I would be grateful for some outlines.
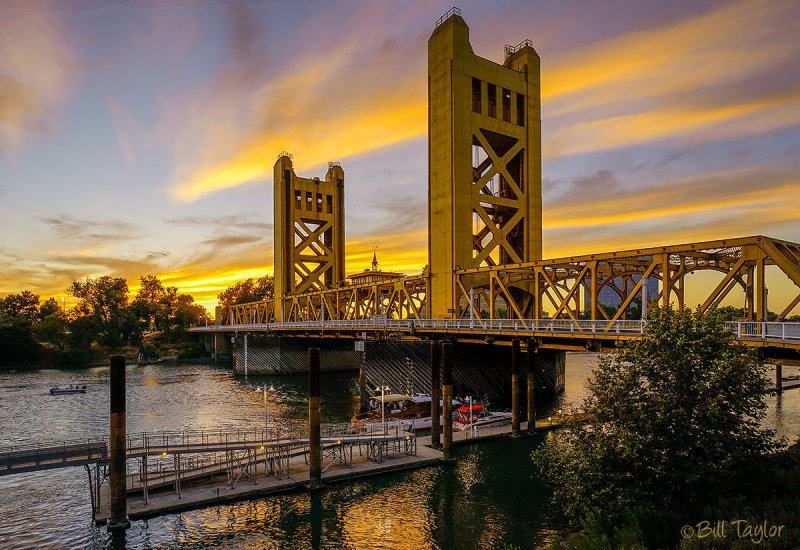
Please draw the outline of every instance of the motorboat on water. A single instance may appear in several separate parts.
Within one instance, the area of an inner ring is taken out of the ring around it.
[[[85,383],[83,386],[75,385],[70,385],[69,388],[62,388],[57,386],[50,389],[50,395],[65,394],[86,393],[87,389]]]
[[[464,431],[473,428],[477,428],[507,424],[511,422],[513,414],[509,411],[489,411],[484,405],[476,404],[459,407],[456,411],[456,417],[453,423],[453,431]]]
[[[413,396],[402,394],[387,394],[382,397],[377,396],[370,399],[369,409],[367,413],[356,415],[353,420],[353,425],[357,427],[373,423],[381,423],[381,404],[383,400],[383,418],[386,423],[399,423],[405,427],[411,427],[415,430],[422,429],[430,429],[432,424],[431,410],[432,406],[432,397],[427,394],[417,394]],[[454,410],[463,404],[460,400],[452,399]],[[440,414],[440,426],[443,418]],[[440,411],[442,405],[440,399]]]

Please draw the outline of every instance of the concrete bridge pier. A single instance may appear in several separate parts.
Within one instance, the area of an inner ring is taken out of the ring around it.
[[[233,356],[231,338],[227,333],[215,332],[213,335],[213,358],[216,360],[220,359],[220,355],[224,355]]]
[[[527,410],[528,434],[536,434],[535,420],[536,416],[536,401],[535,397],[536,381],[536,342],[532,339],[528,341],[527,350]]]
[[[520,437],[520,376],[519,372],[520,340],[515,338],[512,342],[511,367],[511,390],[512,412],[512,437]]]

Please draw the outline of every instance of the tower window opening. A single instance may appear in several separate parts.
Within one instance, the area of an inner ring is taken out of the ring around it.
[[[326,210],[329,215],[333,212],[333,204],[332,195],[328,194],[327,196],[326,194]]]
[[[481,113],[482,94],[481,93],[481,80],[476,78],[472,78],[472,111],[477,113]]]
[[[318,193],[316,193],[316,211],[318,212],[322,212],[323,208],[323,203],[322,194]]]
[[[305,206],[305,210],[309,211],[313,211],[313,200],[312,193],[307,191],[305,194],[306,202]]]
[[[295,205],[294,205],[296,209],[302,209],[302,195],[301,191],[295,189],[294,194],[294,201]]]
[[[502,91],[502,121],[511,123],[511,94],[510,90],[503,88]]]
[[[518,93],[516,96],[517,123],[518,127],[519,126],[525,127],[525,96]]]
[[[497,117],[496,108],[496,86],[490,83],[487,83],[487,112],[488,116],[495,118]]]

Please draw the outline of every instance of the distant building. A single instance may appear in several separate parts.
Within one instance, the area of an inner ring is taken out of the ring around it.
[[[378,282],[405,277],[405,274],[396,272],[385,272],[378,269],[378,263],[375,252],[372,259],[371,269],[366,269],[362,272],[347,276],[346,279],[348,279],[350,284],[355,285]]]
[[[623,300],[616,290],[609,285],[606,285],[599,290],[598,295],[598,302],[601,304],[614,307],[619,308]],[[647,288],[647,295],[649,300],[653,300],[659,293],[659,289],[660,279],[653,277],[649,277],[646,282]],[[641,275],[632,275],[633,284],[628,283],[628,289],[623,289],[623,282],[621,277],[617,277],[614,281],[614,286],[621,290],[625,290],[626,294],[631,292],[633,288],[641,279]],[[587,290],[584,294],[586,308],[589,308],[591,304],[591,295]]]

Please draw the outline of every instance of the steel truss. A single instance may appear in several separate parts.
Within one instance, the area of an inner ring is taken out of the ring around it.
[[[547,309],[550,318],[606,320],[626,319],[630,305],[638,298],[643,298],[643,311],[658,304],[684,307],[687,276],[699,271],[716,271],[725,275],[716,286],[705,290],[701,310],[707,312],[737,289],[745,295],[746,320],[765,321],[767,310],[767,286],[765,280],[765,267],[776,266],[797,288],[797,293],[784,303],[769,302],[779,319],[784,320],[800,302],[800,244],[762,236],[748,237],[614,252],[458,270],[454,274],[457,310],[452,315],[462,318],[470,316],[470,290],[475,317],[485,310],[490,318],[541,319]],[[230,314],[233,324],[366,319],[385,314],[388,319],[425,319],[430,276],[425,275],[293,295],[284,300],[285,319],[274,320],[274,302],[259,302],[232,306]],[[603,288],[609,288],[619,296],[621,303],[616,313],[610,315],[597,298]],[[643,280],[658,280],[659,291],[649,296]]]
[[[776,266],[797,286],[797,294],[779,307],[778,320],[783,320],[800,301],[800,244],[759,236],[741,238],[538,261],[492,267],[459,270],[455,274],[459,317],[470,317],[470,289],[473,297],[473,313],[487,310],[491,319],[499,317],[498,309],[507,308],[507,318],[526,319],[542,319],[545,307],[552,308],[549,317],[577,320],[585,311],[592,320],[601,319],[613,321],[626,318],[629,307],[637,297],[642,298],[643,310],[656,305],[684,307],[685,301],[686,275],[710,269],[725,274],[715,288],[705,291],[705,298],[700,306],[703,313],[718,305],[737,287],[744,293],[748,320],[766,321],[767,293],[764,270],[768,266]],[[599,291],[608,286],[620,297],[621,303],[615,314],[609,315],[598,300]],[[659,291],[653,296],[648,295],[644,282],[648,279],[659,280]],[[584,296],[589,297],[582,308]]]
[[[385,315],[389,318],[423,318],[425,314],[428,278],[424,276],[415,276],[357,285],[341,286],[332,289],[292,295],[283,300],[284,319],[274,319],[274,302],[257,302],[232,306],[229,314],[233,324],[252,324],[281,321],[288,322],[335,320],[351,320],[366,319],[378,315]]]

